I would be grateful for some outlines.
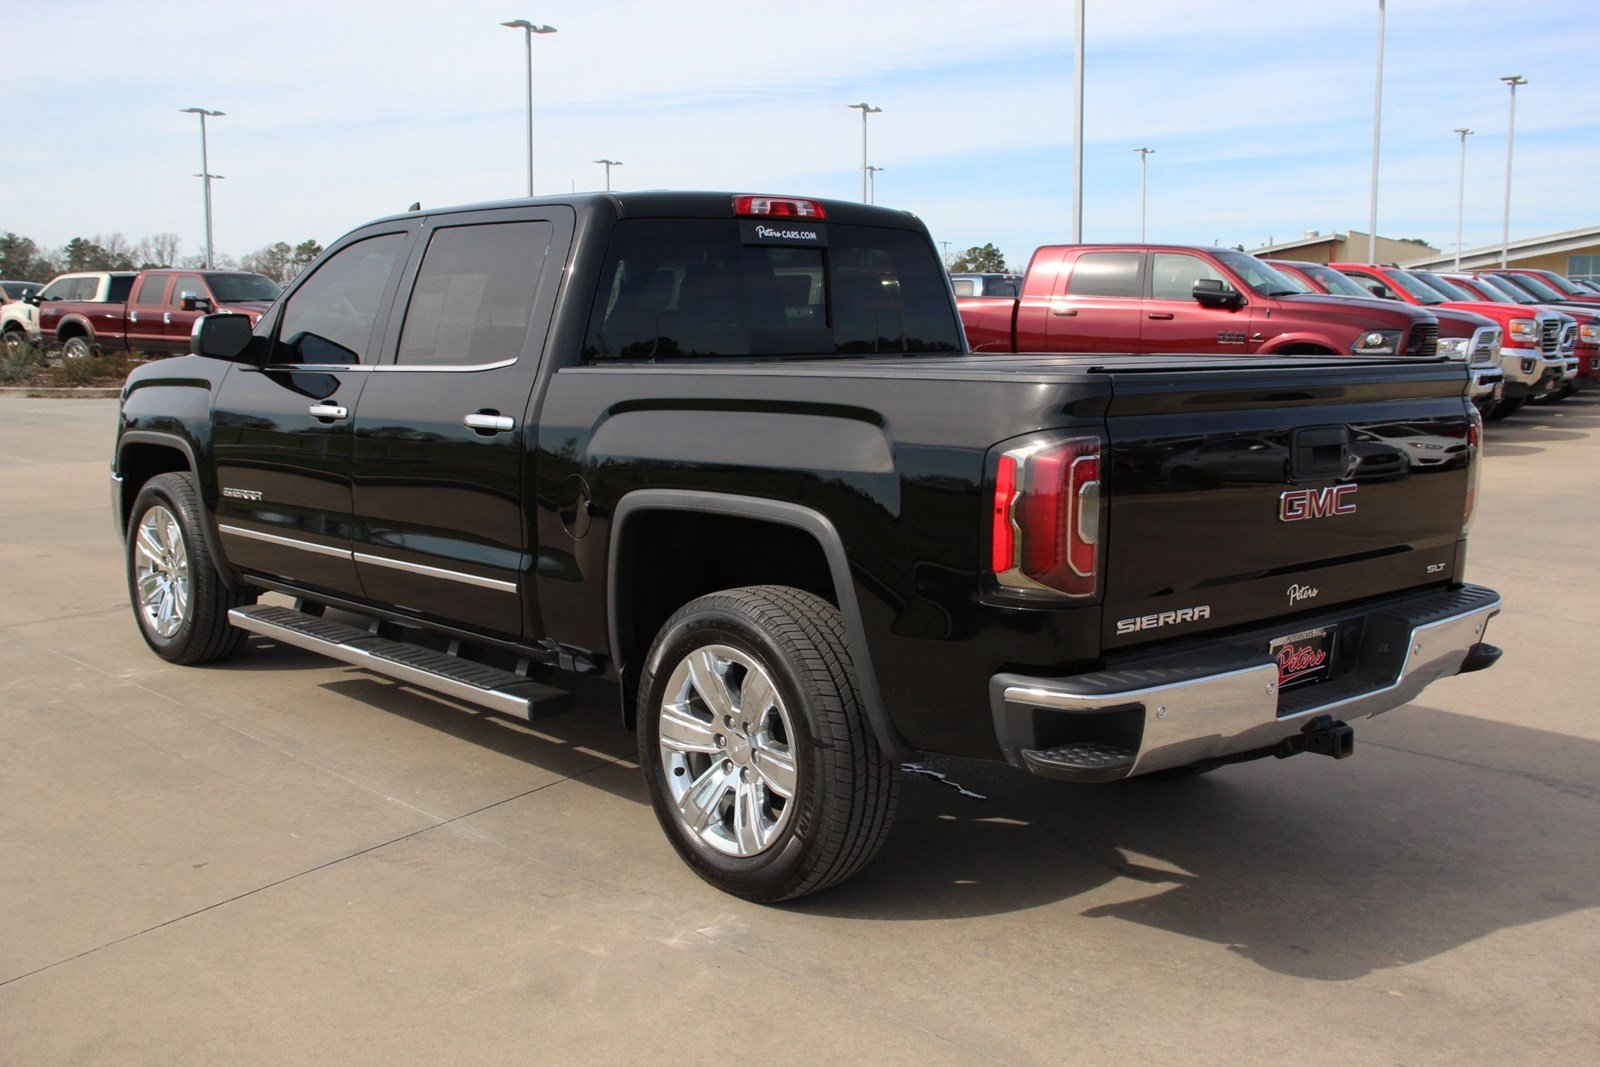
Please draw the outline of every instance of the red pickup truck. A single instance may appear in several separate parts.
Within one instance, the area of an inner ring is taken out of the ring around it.
[[[1204,247],[1136,245],[1062,245],[1037,248],[1025,275],[1021,298],[958,298],[958,307],[974,352],[1081,352],[1419,355],[1434,356],[1439,326],[1434,316],[1401,307],[1357,306],[1336,298],[1309,293],[1304,284],[1287,279],[1258,258],[1237,251]]]
[[[188,353],[192,325],[204,313],[226,311],[244,314],[254,323],[282,290],[280,284],[262,275],[247,272],[161,269],[137,272],[94,272],[59,276],[27,300],[39,308],[39,328],[43,340],[59,345],[65,358],[80,358],[98,351],[136,351],[154,354]]]
[[[1503,330],[1502,365],[1505,375],[1504,397],[1491,416],[1500,419],[1520,409],[1530,397],[1559,393],[1577,373],[1577,357],[1568,355],[1575,337],[1576,323],[1566,316],[1541,310],[1485,301],[1452,299],[1416,276],[1399,268],[1357,263],[1331,263],[1334,267],[1378,297],[1421,307],[1446,306],[1481,314],[1493,319]],[[1564,337],[1565,327],[1572,325],[1573,338]]]
[[[1502,331],[1495,321],[1486,316],[1441,305],[1427,307],[1439,322],[1438,354],[1467,362],[1473,379],[1471,398],[1486,418],[1503,397],[1504,373],[1501,364]],[[1325,264],[1305,261],[1267,260],[1269,264],[1291,279],[1302,281],[1313,291],[1369,305],[1380,299],[1352,279]]]

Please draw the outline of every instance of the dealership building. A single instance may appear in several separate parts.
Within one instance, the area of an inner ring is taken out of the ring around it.
[[[1302,238],[1278,243],[1252,250],[1251,254],[1262,258],[1321,263],[1338,262],[1368,262],[1369,237],[1367,233],[1353,230],[1326,232],[1308,230]],[[1422,254],[1437,255],[1439,250],[1420,242],[1399,240],[1378,236],[1377,241],[1377,263],[1392,263],[1415,258]]]

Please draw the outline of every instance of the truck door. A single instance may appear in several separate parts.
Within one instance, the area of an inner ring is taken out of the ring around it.
[[[385,333],[384,359],[369,378],[355,417],[354,501],[360,528],[355,549],[356,568],[367,597],[413,610],[420,616],[511,636],[538,630],[537,608],[524,593],[535,549],[529,510],[525,505],[524,468],[537,434],[527,417],[575,219],[572,209],[555,206],[505,209],[432,218],[420,234]]]
[[[1232,308],[1206,307],[1193,297],[1194,282],[1204,279],[1221,281],[1229,290],[1237,291],[1237,286],[1216,268],[1201,257],[1181,252],[1151,252],[1148,293],[1141,328],[1141,350],[1150,353],[1183,353],[1252,352],[1259,346],[1251,341],[1250,310],[1244,303]]]
[[[214,305],[210,290],[201,276],[193,274],[177,275],[167,297],[168,306],[163,309],[163,327],[168,351],[183,352],[188,350],[189,338],[195,322]],[[207,308],[183,308],[183,299],[186,294],[192,294],[211,303]]]
[[[359,231],[294,287],[275,322],[265,325],[272,342],[263,366],[235,365],[222,381],[213,405],[214,450],[218,483],[217,519],[229,561],[248,571],[339,594],[361,595],[352,553],[351,459],[355,403],[377,358],[376,340],[391,304],[410,234],[392,230]]]
[[[1139,352],[1142,253],[1137,251],[1093,251],[1080,253],[1059,277],[1044,320],[1049,352]]]
[[[179,350],[170,347],[166,339],[163,318],[171,276],[160,272],[143,275],[131,294],[127,314],[127,345],[130,350],[149,353],[165,353]],[[188,352],[187,336],[182,351]]]

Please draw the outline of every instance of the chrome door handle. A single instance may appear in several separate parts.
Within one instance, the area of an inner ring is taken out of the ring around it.
[[[1072,316],[1076,316],[1078,312],[1077,308],[1058,304],[1051,307],[1052,315],[1065,317]]]
[[[311,405],[308,410],[311,415],[319,419],[340,420],[347,418],[349,413],[348,408],[341,405],[319,403]]]
[[[1175,314],[1170,312],[1149,312],[1146,317],[1153,320],[1171,320],[1175,318]]]
[[[476,431],[487,431],[495,433],[510,432],[515,426],[515,421],[512,417],[482,412],[476,412],[464,416],[463,425]]]

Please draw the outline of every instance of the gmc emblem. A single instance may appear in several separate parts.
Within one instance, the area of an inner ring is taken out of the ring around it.
[[[1284,491],[1280,496],[1279,520],[1286,522],[1301,521],[1356,513],[1357,507],[1354,498],[1358,486],[1354,484],[1345,484],[1317,489],[1297,489]]]

